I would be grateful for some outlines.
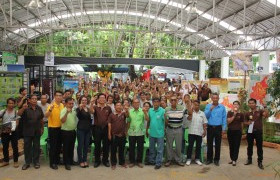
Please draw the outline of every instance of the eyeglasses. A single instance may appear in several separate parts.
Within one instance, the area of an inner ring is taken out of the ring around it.
[[[172,99],[169,101],[176,101],[176,99]]]

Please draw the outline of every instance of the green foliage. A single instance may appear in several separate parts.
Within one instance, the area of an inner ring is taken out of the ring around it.
[[[271,110],[271,113],[275,113],[275,112],[279,111],[280,103],[280,70],[276,70],[272,75],[272,77],[268,80],[268,84],[267,93],[270,94],[271,98],[271,100],[267,103],[269,106]]]
[[[264,136],[263,139],[265,141],[275,143],[280,144],[280,138],[273,137],[269,136]]]
[[[209,67],[207,74],[208,72],[208,78],[220,78],[221,68],[221,61],[209,61],[207,62]]]
[[[43,55],[48,51],[54,52],[55,56],[64,56],[87,57],[101,57],[146,58],[189,59],[202,59],[202,50],[193,50],[188,43],[172,35],[165,33],[156,33],[137,31],[138,30],[148,30],[143,27],[138,27],[130,25],[120,25],[118,29],[124,29],[124,31],[113,31],[114,27],[111,25],[107,25],[101,26],[95,25],[94,29],[90,30],[91,26],[88,27],[87,30],[68,30],[51,33],[47,36],[40,37],[34,40],[29,44],[21,47],[18,53],[27,55]],[[100,28],[104,29],[108,29],[108,31],[102,30],[95,30]]]

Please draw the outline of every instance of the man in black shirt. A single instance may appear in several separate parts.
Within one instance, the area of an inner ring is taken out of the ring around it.
[[[25,164],[23,165],[22,170],[25,170],[29,168],[31,163],[32,163],[32,159],[35,169],[41,168],[40,167],[39,161],[40,149],[40,137],[42,134],[44,130],[44,124],[43,120],[44,114],[42,110],[37,104],[37,96],[35,95],[31,95],[30,98],[30,103],[29,107],[27,103],[23,105],[23,107],[19,110],[18,115],[21,116],[23,124],[24,149],[25,160]]]

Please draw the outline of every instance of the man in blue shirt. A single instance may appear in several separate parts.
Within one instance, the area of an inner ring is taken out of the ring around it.
[[[165,111],[162,107],[158,106],[160,105],[160,99],[158,98],[153,98],[153,104],[154,108],[151,108],[148,113],[149,117],[149,121],[148,121],[146,133],[147,137],[149,136],[149,164],[155,164],[155,168],[156,170],[161,168],[164,146],[164,138],[165,122],[166,118]],[[157,149],[156,147],[157,144]]]
[[[224,135],[227,126],[226,115],[226,110],[224,106],[224,105],[218,103],[219,99],[219,95],[217,93],[213,93],[211,97],[213,103],[212,104],[208,104],[205,109],[205,114],[208,120],[207,131],[207,158],[206,165],[212,164],[213,160],[213,141],[215,138],[215,151],[214,164],[219,167],[220,154],[221,144],[222,132]]]

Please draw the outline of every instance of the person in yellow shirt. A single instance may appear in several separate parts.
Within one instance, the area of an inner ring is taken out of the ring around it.
[[[50,143],[50,151],[49,156],[50,160],[50,167],[55,170],[57,170],[59,166],[57,166],[60,162],[60,152],[62,144],[61,141],[61,125],[60,114],[64,106],[61,102],[62,102],[63,94],[61,91],[56,91],[53,103],[48,107],[46,112],[45,117],[48,118],[48,131]]]

